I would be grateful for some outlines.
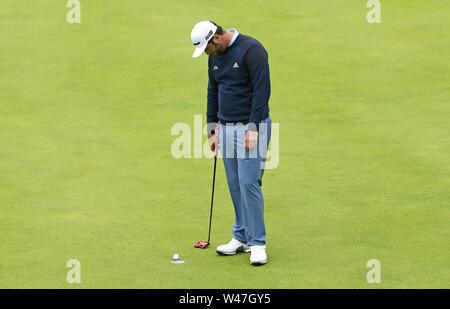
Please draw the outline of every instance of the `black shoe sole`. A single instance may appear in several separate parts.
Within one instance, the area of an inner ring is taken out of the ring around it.
[[[218,255],[223,256],[231,256],[236,255],[237,252],[231,253],[224,253],[217,251],[216,251]]]
[[[268,263],[267,262],[267,261],[263,263],[249,263],[253,266],[262,266]]]

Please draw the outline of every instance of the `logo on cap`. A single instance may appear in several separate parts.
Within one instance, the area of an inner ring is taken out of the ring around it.
[[[208,40],[210,38],[213,33],[213,32],[211,29],[208,34],[205,36],[205,40]]]

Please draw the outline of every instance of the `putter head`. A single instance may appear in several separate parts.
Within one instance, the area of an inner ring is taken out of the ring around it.
[[[205,241],[201,241],[197,242],[194,246],[195,248],[206,249],[208,246],[209,248],[210,243]]]

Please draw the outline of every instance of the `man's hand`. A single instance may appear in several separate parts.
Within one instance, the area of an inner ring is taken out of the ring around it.
[[[248,130],[246,135],[244,145],[247,150],[249,150],[253,148],[257,145],[258,139],[258,132]]]
[[[219,125],[218,123],[215,129],[215,134],[208,134],[208,141],[212,152],[214,152],[214,156],[217,157],[219,148]]]

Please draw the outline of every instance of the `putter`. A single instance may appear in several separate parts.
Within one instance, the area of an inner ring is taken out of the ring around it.
[[[210,217],[209,225],[208,240],[206,241],[201,241],[197,242],[194,246],[196,248],[205,249],[209,247],[210,243],[211,226],[212,220],[213,205],[214,195],[215,180],[216,170],[216,166],[217,158],[215,155],[214,160],[214,168],[213,175],[212,194],[211,200]]]

